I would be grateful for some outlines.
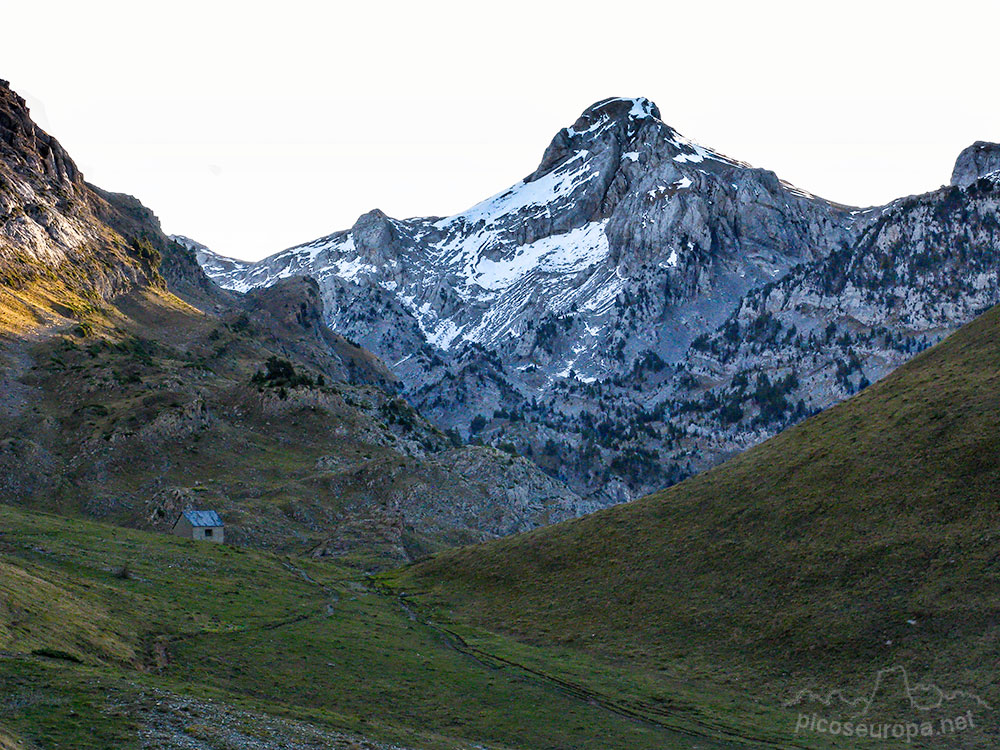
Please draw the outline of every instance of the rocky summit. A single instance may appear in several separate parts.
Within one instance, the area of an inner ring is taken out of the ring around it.
[[[701,146],[662,122],[660,108],[645,98],[611,98],[596,103],[553,138],[535,171],[511,187],[452,217],[397,220],[376,209],[360,217],[353,227],[251,264],[223,257],[185,238],[208,274],[226,288],[244,291],[303,273],[319,282],[329,327],[380,355],[402,383],[403,391],[430,419],[464,437],[511,446],[581,493],[583,511],[626,500],[699,471],[864,388],[997,301],[997,202],[993,191],[1000,147],[980,142],[960,154],[950,188],[863,210],[823,200],[760,169]]]
[[[996,179],[1000,173],[1000,144],[979,141],[962,151],[958,158],[952,175],[951,184],[961,187],[968,187],[981,178],[991,178]]]

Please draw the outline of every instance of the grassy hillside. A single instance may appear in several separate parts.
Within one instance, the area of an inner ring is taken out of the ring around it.
[[[167,530],[184,507],[211,507],[223,513],[232,542],[273,549],[352,557],[365,566],[403,561],[450,544],[475,542],[494,534],[508,533],[572,514],[571,493],[523,460],[493,449],[457,446],[393,393],[375,385],[335,382],[322,364],[331,362],[313,329],[268,323],[267,309],[315,310],[307,301],[308,285],[298,298],[285,285],[270,308],[262,292],[255,297],[256,312],[249,318],[235,309],[208,315],[163,290],[148,287],[61,317],[50,299],[20,291],[19,300],[52,317],[27,332],[0,334],[0,501],[28,507],[102,519],[133,527]],[[536,508],[518,507],[517,490],[535,491]],[[268,363],[274,356],[291,358],[274,373]]]
[[[424,623],[352,569],[330,562],[286,557],[0,506],[0,739],[15,747],[57,749],[162,747],[235,748],[373,748],[391,742],[410,748],[605,748],[609,736],[625,747],[655,749],[690,747],[688,736],[610,709],[542,675],[479,655],[452,637]],[[706,741],[701,748],[731,747]]]
[[[646,681],[642,701],[659,689],[671,700],[682,685],[709,695],[720,688],[733,696],[731,720],[750,723],[759,708],[782,710],[782,702],[807,687],[864,691],[878,670],[900,664],[913,676],[943,688],[973,691],[993,705],[1000,705],[1000,389],[1000,308],[992,310],[868,390],[710,471],[643,500],[516,537],[447,552],[385,579],[416,607],[447,626],[488,641],[491,632],[515,637],[527,651],[541,655],[558,648],[591,663],[573,678],[601,686],[609,683],[592,668],[595,662]],[[980,730],[930,747],[995,746],[1000,740],[997,713],[985,712]],[[789,737],[795,712],[786,709]]]

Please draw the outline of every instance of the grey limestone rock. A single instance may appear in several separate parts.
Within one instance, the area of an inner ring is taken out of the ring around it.
[[[961,152],[956,162],[950,184],[961,187],[968,187],[979,179],[995,173],[1000,172],[1000,144],[982,141],[978,141]]]

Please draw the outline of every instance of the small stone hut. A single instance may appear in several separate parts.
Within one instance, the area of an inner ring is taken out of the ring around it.
[[[185,538],[216,542],[220,543],[224,542],[224,524],[217,512],[213,510],[184,510],[173,526],[172,533]]]

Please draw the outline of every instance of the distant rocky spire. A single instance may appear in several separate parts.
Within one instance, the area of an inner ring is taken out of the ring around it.
[[[978,141],[961,152],[956,162],[950,184],[962,187],[967,187],[986,175],[1000,171],[1000,144],[990,142]]]

